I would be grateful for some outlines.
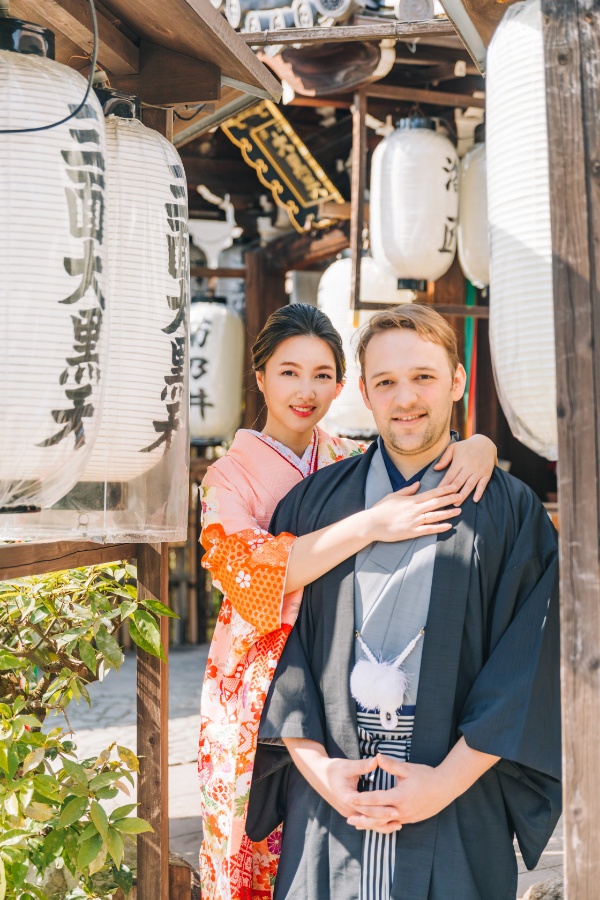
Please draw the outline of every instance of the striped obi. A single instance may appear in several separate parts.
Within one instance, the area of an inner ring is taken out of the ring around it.
[[[398,716],[398,726],[390,731],[383,731],[379,712],[363,710],[357,703],[357,714],[360,754],[361,758],[373,757],[379,753],[405,761],[409,760],[414,721],[415,706],[404,705]],[[397,833],[383,834],[367,830],[364,834],[360,896],[360,900],[390,900],[395,864]],[[395,777],[379,769],[362,778],[363,790],[384,790],[394,787],[396,782]]]

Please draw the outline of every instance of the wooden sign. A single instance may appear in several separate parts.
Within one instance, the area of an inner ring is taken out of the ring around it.
[[[269,189],[276,203],[286,210],[293,226],[300,232],[310,227],[324,227],[331,224],[331,220],[315,221],[319,205],[326,201],[334,201],[342,205],[344,199],[275,104],[270,101],[263,101],[260,105],[253,107],[226,121],[221,127],[230,140],[239,147],[246,162],[254,168],[261,183]]]

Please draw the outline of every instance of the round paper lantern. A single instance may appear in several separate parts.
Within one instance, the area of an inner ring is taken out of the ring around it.
[[[458,158],[454,147],[447,137],[435,131],[435,123],[429,119],[403,119],[393,133],[382,140],[373,153],[370,194],[370,234],[372,256],[379,265],[391,267],[399,280],[399,287],[426,290],[426,281],[439,279],[449,268],[455,256],[458,212]]]
[[[3,413],[0,434],[0,510],[49,506],[65,495],[80,477],[100,429],[107,348],[106,227],[104,220],[106,162],[104,118],[97,100],[91,93],[83,109],[71,120],[40,133],[0,134],[0,404]],[[0,130],[30,128],[54,123],[70,114],[81,104],[88,84],[79,73],[48,58],[0,50]]]
[[[207,302],[202,301],[191,304],[190,394],[190,431],[193,439],[217,442],[230,437],[239,426],[241,417],[242,403],[244,347],[244,328],[241,318],[220,301]]]
[[[94,449],[81,479],[85,481],[129,482],[154,467],[171,445],[173,434],[180,428],[188,364],[187,325],[189,302],[189,250],[186,178],[179,155],[169,141],[134,118],[108,117],[106,121],[107,145],[107,184],[106,229],[109,236],[108,253],[109,286],[111,299],[110,342],[104,419]]]
[[[539,0],[527,0],[508,9],[493,38],[488,55],[487,102],[487,123],[486,127],[491,268],[490,295],[490,338],[498,394],[513,434],[531,449],[550,459],[557,459],[556,389],[550,203],[542,17]]]
[[[485,288],[489,283],[489,248],[486,161],[486,143],[478,143],[465,156],[461,162],[460,171],[460,190],[458,236],[458,255],[460,264],[464,274],[477,288]]]
[[[358,329],[368,321],[373,313],[367,310],[355,312],[350,308],[352,261],[349,257],[333,263],[322,275],[318,290],[318,306],[330,319],[342,338],[347,365],[346,382],[340,396],[334,401],[326,418],[326,428],[335,434],[351,437],[369,437],[377,432],[372,414],[365,405],[359,390],[360,369],[355,360],[355,348],[352,340]],[[362,302],[384,303],[394,305],[413,301],[414,295],[412,291],[398,289],[394,274],[378,266],[372,258],[366,257],[362,258],[360,298]]]

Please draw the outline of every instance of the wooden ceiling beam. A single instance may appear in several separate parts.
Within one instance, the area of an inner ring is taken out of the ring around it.
[[[159,105],[193,104],[205,101],[218,100],[220,96],[221,74],[219,67],[215,64],[186,55],[146,41],[142,39],[140,47],[140,67],[139,74],[123,75],[111,78],[111,84],[121,90],[138,95],[144,103]]]
[[[311,44],[338,43],[360,41],[378,41],[392,38],[411,41],[432,36],[456,35],[455,28],[449,20],[435,19],[421,22],[403,23],[396,20],[389,22],[376,22],[372,24],[342,25],[327,27],[316,26],[311,28],[293,28],[278,30],[267,30],[259,32],[240,32],[239,37],[251,46],[299,44]]]
[[[387,85],[378,82],[365,88],[366,97],[383,100],[417,102],[432,105],[465,108],[471,107],[480,108],[485,108],[485,98],[477,97],[467,94],[454,93]]]
[[[63,34],[76,44],[86,54],[91,54],[93,46],[93,31],[88,0],[33,0],[21,5],[31,8],[31,17],[35,20],[36,9],[49,22],[50,26]],[[139,54],[138,47],[116,27],[110,19],[101,11],[97,9],[98,35],[98,62],[115,75],[132,75],[139,72]]]

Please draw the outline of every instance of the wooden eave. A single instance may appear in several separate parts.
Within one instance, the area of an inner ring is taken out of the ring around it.
[[[143,102],[161,106],[207,103],[212,127],[229,116],[233,90],[239,106],[252,104],[264,98],[279,101],[282,86],[208,0],[103,0],[96,0],[99,37],[98,63],[109,75],[111,86],[139,94]],[[57,61],[84,69],[92,49],[93,37],[88,0],[11,0],[10,14],[47,26],[56,34]]]

